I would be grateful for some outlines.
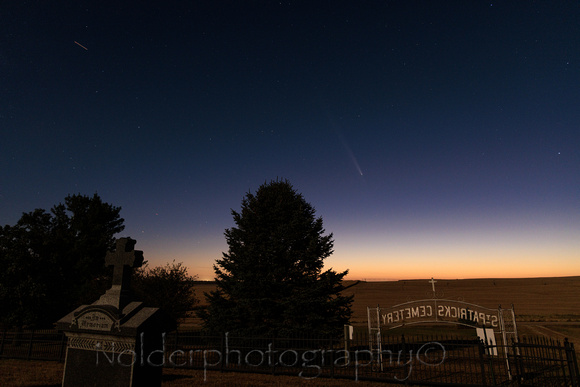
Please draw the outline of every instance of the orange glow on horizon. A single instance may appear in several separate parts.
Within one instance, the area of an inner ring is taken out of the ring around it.
[[[576,231],[569,228],[565,230],[554,230],[550,233],[540,230],[523,232],[505,233],[499,231],[476,233],[430,235],[426,233],[385,235],[367,233],[363,236],[343,235],[335,239],[334,253],[325,260],[325,268],[341,272],[348,269],[347,279],[362,280],[396,280],[433,277],[452,279],[481,278],[515,278],[580,276],[580,241],[576,237]],[[210,280],[214,278],[213,266],[228,246],[222,236],[195,241],[178,239],[164,243],[144,240],[136,248],[144,250],[145,259],[153,266],[163,265],[174,260],[188,266],[190,274],[195,275],[201,280]]]
[[[464,255],[454,256],[414,256],[410,254],[356,255],[338,255],[328,258],[324,271],[331,268],[338,272],[350,270],[345,279],[358,280],[398,280],[434,277],[452,279],[481,278],[521,278],[544,277],[559,277],[580,275],[580,263],[576,256],[557,254],[548,255],[536,254],[519,254],[487,255],[483,252],[470,254],[468,259]],[[213,264],[221,257],[221,253],[207,251],[204,255],[175,255],[175,261],[184,263],[189,269],[189,274],[196,275],[201,280],[210,280],[214,278]],[[174,259],[162,259],[149,253],[146,257],[151,267],[166,264]]]

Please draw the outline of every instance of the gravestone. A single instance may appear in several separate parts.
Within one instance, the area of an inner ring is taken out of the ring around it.
[[[135,240],[128,238],[121,238],[116,241],[116,250],[106,255],[105,264],[114,267],[112,285],[110,289],[91,305],[83,305],[56,322],[58,331],[64,331],[67,337],[67,347],[62,386],[160,386],[165,354],[165,331],[174,329],[175,325],[157,308],[146,307],[140,302],[134,300],[130,288],[132,270],[141,266],[143,262],[143,252],[134,250]]]

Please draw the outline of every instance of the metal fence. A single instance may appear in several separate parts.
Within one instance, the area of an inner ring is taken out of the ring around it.
[[[563,345],[558,342],[551,339],[539,338],[525,338],[518,343],[512,344],[512,351],[514,355],[513,361],[515,374],[522,385],[553,386],[580,386],[580,375],[574,345],[565,339]]]
[[[10,358],[32,360],[51,360],[64,361],[66,352],[66,336],[61,332],[54,330],[24,330],[20,331],[0,331],[0,358]]]
[[[549,339],[535,338],[512,343],[501,343],[501,337],[495,345],[486,345],[476,337],[385,335],[381,337],[371,337],[365,332],[356,333],[351,339],[302,335],[288,338],[258,338],[238,337],[227,333],[220,335],[208,335],[198,331],[177,331],[165,334],[162,355],[153,359],[159,366],[239,372],[264,373],[279,375],[294,375],[305,379],[321,377],[408,383],[420,385],[469,385],[576,386],[580,387],[578,365],[573,344],[566,341],[562,343]],[[0,357],[11,358],[64,361],[66,350],[66,337],[61,333],[51,330],[25,331],[16,332],[0,332]]]

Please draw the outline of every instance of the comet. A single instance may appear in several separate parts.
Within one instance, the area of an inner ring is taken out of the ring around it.
[[[74,43],[86,50],[88,50],[86,47],[76,41],[74,41]]]
[[[363,176],[363,173],[353,152],[343,136],[339,133],[337,133],[339,138],[341,141],[346,151],[354,165],[360,176]]]

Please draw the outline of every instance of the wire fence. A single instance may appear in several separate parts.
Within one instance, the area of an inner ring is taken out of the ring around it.
[[[496,345],[487,345],[477,338],[436,335],[431,336],[421,335],[414,336],[396,335],[370,336],[365,332],[355,333],[352,338],[325,337],[306,335],[284,338],[240,337],[226,333],[219,335],[208,335],[201,331],[175,331],[162,335],[163,348],[154,361],[158,366],[238,372],[264,373],[276,375],[293,375],[306,379],[323,377],[433,385],[468,385],[475,386],[492,385],[559,386],[580,386],[580,375],[574,345],[566,340],[562,342],[541,338],[533,338],[511,343],[503,343],[500,336]],[[65,361],[67,338],[63,333],[51,330],[0,331],[0,358],[10,358]]]

